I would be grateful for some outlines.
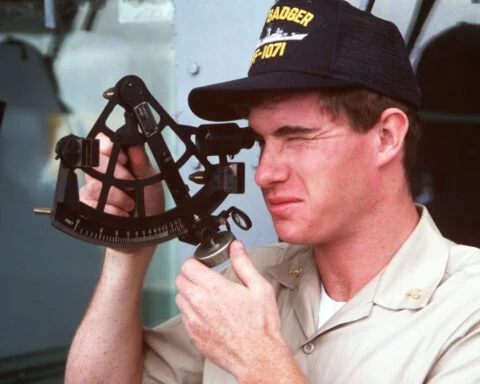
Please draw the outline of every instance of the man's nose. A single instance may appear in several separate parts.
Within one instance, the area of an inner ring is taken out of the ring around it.
[[[255,174],[255,180],[258,186],[262,188],[266,188],[274,184],[284,182],[288,177],[288,166],[280,151],[276,150],[271,145],[264,145],[260,156],[258,165]]]

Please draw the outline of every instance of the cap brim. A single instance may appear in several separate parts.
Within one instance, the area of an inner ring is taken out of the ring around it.
[[[280,71],[278,72],[270,72],[226,82],[196,88],[191,91],[188,98],[189,105],[192,111],[199,117],[206,120],[215,121],[225,121],[241,119],[245,118],[242,112],[241,105],[248,105],[255,93],[266,91],[284,91],[303,90],[327,88],[348,88],[362,86],[349,81],[328,77],[323,77],[316,74],[297,72]]]

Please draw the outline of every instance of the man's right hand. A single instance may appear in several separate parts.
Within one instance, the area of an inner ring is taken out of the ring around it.
[[[143,280],[155,248],[151,246],[138,249],[107,249],[101,274],[91,302],[83,320],[75,335],[70,351],[66,368],[65,380],[68,384],[101,382],[120,384],[140,383],[143,368],[142,357],[142,326],[140,314]],[[136,146],[119,155],[114,174],[116,178],[129,180],[147,178],[159,173],[150,163],[143,146]],[[104,211],[110,214],[127,217],[135,208],[133,199],[122,190],[112,187],[109,193]],[[164,196],[161,182],[145,188],[145,215],[157,215],[164,211]],[[101,190],[101,182],[85,174],[85,184],[79,191],[81,201],[88,205],[97,207]],[[113,146],[109,138],[102,134],[97,137],[100,141],[100,163],[96,170],[105,173],[111,156]]]
[[[115,178],[130,180],[147,178],[159,173],[151,164],[143,146],[140,145],[128,148],[127,152],[120,152],[117,164],[114,172]],[[128,217],[130,212],[135,209],[135,202],[127,193],[113,186],[109,192],[104,212],[114,215]],[[145,187],[145,193],[144,197],[146,214],[149,216],[163,213],[165,204],[162,182]],[[100,181],[85,173],[85,185],[80,188],[79,195],[82,202],[93,207],[97,206],[102,185]],[[113,146],[109,138],[103,134],[99,134],[96,138],[100,140],[100,165],[94,169],[100,172],[105,173],[109,162]]]

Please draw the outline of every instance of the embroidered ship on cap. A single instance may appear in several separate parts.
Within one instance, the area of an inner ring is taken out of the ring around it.
[[[301,34],[293,32],[291,33],[286,32],[281,28],[277,28],[273,34],[271,33],[272,29],[271,27],[267,27],[266,31],[267,33],[258,43],[256,47],[257,48],[264,44],[275,42],[291,40],[302,40],[308,35],[307,33]]]

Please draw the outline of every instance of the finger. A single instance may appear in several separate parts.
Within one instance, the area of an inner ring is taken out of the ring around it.
[[[178,296],[182,297],[184,301],[188,302],[188,307],[191,312],[200,313],[207,307],[211,296],[211,294],[202,287],[194,284],[189,279],[184,276],[180,274],[177,277],[175,281],[176,289],[177,287]]]
[[[128,148],[128,156],[130,160],[130,166],[134,174],[139,178],[146,178],[154,175],[155,173],[151,165],[150,161],[143,145],[139,145]]]
[[[181,274],[186,277],[189,281],[198,286],[204,287],[206,289],[214,289],[228,280],[224,277],[215,272],[194,258],[186,259],[181,268]]]
[[[130,213],[112,205],[106,204],[104,210],[104,212],[112,215],[124,217],[128,217]],[[91,208],[96,208],[98,202],[97,200],[93,200],[83,199],[82,202],[87,205],[93,207]]]
[[[176,301],[179,300],[178,306],[180,311],[189,315],[196,313],[206,306],[203,303],[202,297],[205,297],[205,292],[202,288],[195,285],[182,275],[178,275],[175,280],[175,284],[178,292],[176,296]]]
[[[144,188],[146,200],[148,198],[149,200],[146,205],[147,212],[151,215],[159,214],[165,211],[165,200],[164,191],[162,183],[154,183],[156,184],[149,185]]]
[[[132,211],[135,207],[135,202],[128,194],[121,190],[115,187],[111,187],[108,194],[106,204],[116,207],[126,212]],[[91,201],[98,202],[101,192],[102,186],[101,182],[93,178],[92,178],[80,189],[79,194],[81,200],[87,200]]]
[[[181,274],[179,274],[175,279],[175,285],[178,292],[178,293],[187,298],[195,296],[195,291],[196,289],[200,289],[192,283],[187,277]]]
[[[191,310],[190,305],[183,295],[179,294],[177,294],[175,298],[175,302],[180,313],[187,319],[192,315],[190,314],[194,312]]]
[[[189,303],[184,297],[180,295],[176,295],[175,299],[175,303],[182,317],[182,321],[187,332],[192,340],[197,340],[196,334],[194,329],[198,329],[200,322],[201,324],[198,314],[191,308]]]
[[[245,286],[249,287],[255,284],[262,283],[263,285],[264,279],[258,272],[252,263],[250,257],[247,253],[243,245],[243,243],[235,239],[230,246],[230,256],[232,267],[235,273],[240,280]]]
[[[100,142],[100,154],[102,154],[108,157],[110,157],[112,152],[113,146],[113,144],[111,140],[105,134],[101,133],[99,133],[95,138],[99,140]],[[117,161],[121,164],[124,165],[128,162],[128,158],[126,154],[121,150],[120,150]]]
[[[124,166],[119,163],[118,162],[115,166],[114,173],[114,177],[121,180],[133,180],[134,178],[130,171]],[[101,153],[99,160],[99,166],[94,168],[96,170],[101,173],[106,173],[106,171],[110,161],[110,157],[106,155],[102,154]]]

